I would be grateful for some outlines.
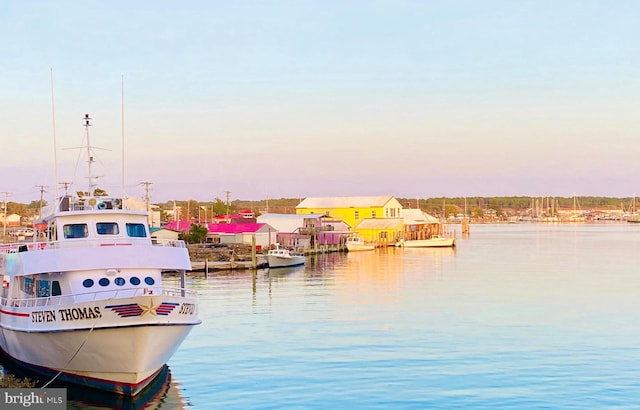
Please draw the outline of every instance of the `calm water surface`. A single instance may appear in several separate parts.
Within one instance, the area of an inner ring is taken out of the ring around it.
[[[457,249],[391,249],[360,253],[330,254],[308,261],[306,266],[290,269],[215,273],[206,278],[192,278],[190,285],[200,291],[202,325],[195,328],[171,360],[168,374],[146,396],[134,402],[90,399],[70,390],[70,407],[193,409],[322,409],[331,408],[404,409],[499,408],[528,409],[640,408],[640,327],[637,322],[640,305],[640,227],[630,224],[594,225],[517,225],[472,225],[469,238],[458,238]]]

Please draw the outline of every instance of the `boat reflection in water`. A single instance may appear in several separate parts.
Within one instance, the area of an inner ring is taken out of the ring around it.
[[[156,377],[136,396],[125,396],[101,390],[83,387],[73,384],[55,381],[47,385],[48,388],[65,388],[67,392],[67,408],[74,409],[83,409],[87,408],[96,409],[154,409],[179,410],[187,407],[184,399],[181,394],[177,381],[172,379],[169,367],[165,364]],[[31,372],[20,366],[17,366],[3,353],[0,357],[0,373],[5,374],[9,373],[20,379],[27,378],[35,382],[37,387],[43,387],[49,380],[42,380],[42,374]]]
[[[267,268],[265,272],[269,279],[273,279],[284,278],[291,275],[295,274],[297,272],[304,272],[305,268],[304,265],[299,265],[295,266],[281,267],[274,269]]]

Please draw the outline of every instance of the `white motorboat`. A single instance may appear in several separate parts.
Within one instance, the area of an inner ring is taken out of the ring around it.
[[[306,259],[304,255],[300,255],[291,253],[288,249],[282,248],[277,243],[275,248],[268,251],[267,256],[269,268],[273,268],[295,266],[304,264]]]
[[[455,236],[446,237],[438,235],[432,235],[429,239],[407,240],[401,240],[398,244],[398,246],[403,246],[407,248],[428,247],[455,247]]]
[[[184,242],[175,240],[150,240],[147,211],[127,210],[122,198],[95,195],[96,186],[90,181],[89,195],[81,197],[64,194],[51,205],[43,209],[39,226],[46,226],[46,240],[0,245],[0,276],[4,280],[0,294],[0,347],[12,359],[21,365],[52,378],[131,396],[135,395],[155,378],[194,326],[200,323],[196,292],[185,288],[185,272],[191,268],[189,255]],[[163,286],[162,271],[174,271],[180,274],[180,284],[173,288]],[[89,120],[86,115],[87,141]]]
[[[346,247],[349,252],[374,250],[376,245],[365,243],[362,237],[355,235],[353,235],[346,238]]]

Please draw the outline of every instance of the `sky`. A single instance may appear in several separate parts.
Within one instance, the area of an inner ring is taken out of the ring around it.
[[[146,181],[151,201],[224,199],[259,200],[274,198],[388,195],[403,198],[486,196],[598,196],[627,197],[640,193],[640,24],[640,2],[575,0],[467,1],[304,1],[39,1],[4,0],[0,5],[0,96],[1,192],[8,201],[28,203],[43,196],[52,199],[63,181],[80,191],[88,187],[86,150],[72,149],[86,145],[82,117],[87,113],[93,118],[89,136],[95,158],[92,173],[107,192],[144,197]]]

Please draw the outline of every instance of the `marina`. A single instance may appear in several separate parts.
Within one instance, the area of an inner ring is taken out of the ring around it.
[[[468,237],[460,237],[455,248],[386,248],[365,252],[319,254],[310,258],[305,265],[284,270],[221,271],[206,277],[195,273],[187,277],[187,286],[199,290],[202,325],[196,327],[168,362],[172,380],[145,404],[153,409],[207,409],[213,406],[228,409],[298,408],[319,409],[342,407],[367,408],[453,408],[556,409],[632,407],[636,404],[640,371],[629,358],[634,357],[640,332],[633,324],[638,308],[640,232],[637,225],[624,223],[580,224],[475,224]],[[88,408],[92,402],[79,398],[69,403],[77,408]],[[179,284],[177,276],[168,275],[165,282]]]

